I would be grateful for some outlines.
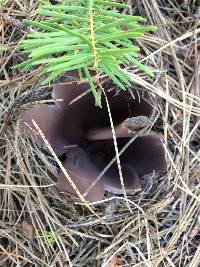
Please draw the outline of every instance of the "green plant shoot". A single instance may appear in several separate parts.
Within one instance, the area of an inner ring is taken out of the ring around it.
[[[28,56],[30,59],[14,67],[20,67],[24,70],[29,69],[36,65],[43,66],[43,71],[39,74],[46,76],[42,84],[47,84],[64,73],[72,70],[76,70],[85,75],[90,85],[91,90],[95,98],[97,105],[101,107],[101,100],[95,88],[93,80],[91,76],[91,71],[98,73],[103,73],[113,81],[120,89],[125,90],[126,86],[130,86],[130,76],[122,70],[130,63],[133,64],[150,76],[153,76],[152,71],[136,59],[136,54],[139,50],[138,46],[133,45],[133,38],[142,37],[145,32],[152,31],[157,28],[153,26],[144,26],[139,23],[147,21],[142,17],[123,14],[122,10],[130,8],[126,5],[112,1],[96,0],[64,0],[59,4],[53,5],[44,1],[39,1],[42,5],[37,9],[37,13],[44,17],[40,21],[24,20],[23,23],[36,29],[35,33],[28,34],[26,39],[20,43],[20,47]]]

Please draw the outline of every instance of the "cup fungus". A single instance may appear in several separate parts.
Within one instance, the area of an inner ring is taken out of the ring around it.
[[[93,95],[87,91],[88,87],[88,83],[81,83],[73,82],[68,84],[58,84],[54,86],[53,93],[53,99],[63,99],[54,105],[42,104],[35,104],[28,110],[22,112],[22,121],[27,133],[31,135],[34,141],[40,145],[44,145],[43,141],[39,135],[27,129],[34,128],[31,120],[35,120],[57,155],[58,156],[66,155],[66,159],[63,163],[63,165],[78,189],[89,201],[95,201],[102,200],[104,195],[105,190],[115,193],[122,194],[122,188],[119,176],[118,168],[116,160],[108,169],[100,179],[96,180],[100,173],[110,162],[116,155],[105,96],[102,93],[102,108],[95,107]],[[166,164],[163,146],[160,137],[154,134],[138,136],[120,156],[120,160],[124,184],[127,193],[135,192],[140,189],[140,176],[156,171],[162,171],[166,169]],[[153,108],[145,99],[142,94],[130,88],[131,94],[128,90],[118,93],[114,90],[106,90],[106,95],[112,116],[119,152],[129,142],[133,135],[126,126],[127,118],[134,118],[141,117],[150,118],[153,112]],[[61,170],[58,175],[57,183],[59,191],[76,197],[76,193]]]

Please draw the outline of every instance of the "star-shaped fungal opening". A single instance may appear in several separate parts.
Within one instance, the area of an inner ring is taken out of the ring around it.
[[[55,84],[53,91],[53,99],[63,99],[54,105],[42,104],[36,104],[26,111],[22,112],[23,127],[36,143],[40,145],[44,145],[43,141],[39,135],[30,129],[34,129],[32,119],[37,123],[57,155],[57,156],[66,155],[63,165],[78,189],[87,199],[92,202],[102,200],[106,190],[115,193],[122,194],[122,189],[116,160],[107,170],[100,179],[96,179],[102,171],[116,155],[105,96],[102,93],[102,108],[95,107],[93,95],[88,90],[89,87],[87,83],[81,83],[73,82],[66,84]],[[166,168],[165,156],[162,142],[159,136],[152,134],[137,137],[120,156],[120,160],[125,188],[127,192],[134,192],[140,189],[140,176],[155,171],[164,171]],[[140,117],[151,118],[154,109],[139,91],[131,89],[131,95],[129,91],[118,92],[114,90],[106,90],[106,97],[108,101],[114,126],[119,151],[124,148],[131,139],[133,134],[129,129],[126,124],[127,119]],[[61,170],[58,174],[57,183],[59,191],[77,197],[76,193]]]

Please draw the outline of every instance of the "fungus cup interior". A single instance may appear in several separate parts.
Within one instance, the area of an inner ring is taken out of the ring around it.
[[[118,167],[115,161],[99,180],[95,182],[100,173],[115,156],[115,151],[106,100],[102,93],[102,108],[96,107],[94,101],[93,95],[87,91],[89,87],[87,83],[81,83],[74,82],[66,84],[59,84],[55,85],[52,93],[54,99],[63,99],[54,105],[40,104],[36,104],[22,113],[23,127],[38,145],[44,145],[43,139],[31,130],[33,126],[32,120],[36,121],[48,141],[58,156],[65,154],[67,159],[62,163],[75,184],[79,192],[85,196],[87,200],[92,201],[102,200],[106,190],[116,193],[122,193],[122,188],[119,176]],[[128,192],[133,192],[140,189],[140,184],[139,177],[144,174],[150,173],[153,171],[162,171],[166,169],[166,165],[164,151],[160,137],[153,135],[139,136],[125,151],[120,157],[122,171],[125,188]],[[123,126],[123,122],[128,118],[142,116],[151,117],[153,112],[153,107],[144,98],[143,94],[132,89],[132,94],[128,91],[117,92],[114,90],[106,90],[106,95],[112,115],[119,151],[130,141],[131,133]],[[75,196],[77,195],[67,178],[61,171],[58,175],[58,187],[59,191]],[[147,93],[144,94],[147,99]]]

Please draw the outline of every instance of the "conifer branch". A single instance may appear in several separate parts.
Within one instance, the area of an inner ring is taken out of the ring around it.
[[[91,87],[91,90],[99,106],[101,105],[93,80],[90,75],[91,68],[97,72],[104,72],[120,89],[125,90],[126,86],[130,86],[131,78],[123,69],[130,63],[136,66],[148,75],[153,76],[152,71],[136,59],[136,53],[140,48],[134,45],[133,38],[142,37],[145,32],[152,31],[157,28],[153,26],[144,26],[139,23],[147,21],[140,16],[133,16],[122,13],[122,9],[130,8],[126,5],[114,1],[100,0],[63,0],[62,4],[53,5],[40,0],[41,6],[37,9],[37,13],[45,17],[40,21],[24,20],[24,24],[35,28],[35,32],[27,35],[27,39],[22,41],[19,48],[29,55],[29,59],[14,68],[20,67],[25,70],[29,69],[36,65],[43,65],[44,69],[40,75],[48,75],[43,84],[49,83],[63,73],[71,70],[84,71]]]

